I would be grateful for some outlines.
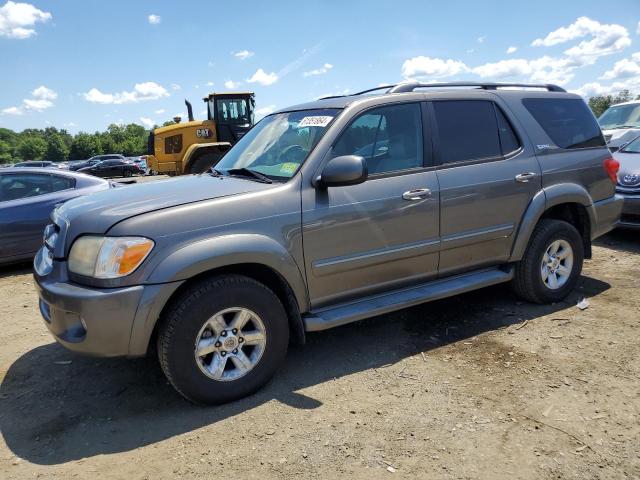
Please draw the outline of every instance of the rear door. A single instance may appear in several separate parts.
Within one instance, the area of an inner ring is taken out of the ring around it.
[[[505,106],[499,104],[499,99],[448,100],[442,99],[429,103],[433,119],[438,180],[440,187],[441,219],[441,246],[439,274],[445,275],[484,266],[502,263],[508,259],[517,229],[528,204],[541,185],[540,169],[531,146],[514,119],[508,115]]]
[[[367,181],[358,185],[316,189],[309,185],[302,193],[302,211],[304,254],[308,286],[312,307],[316,308],[419,282],[437,275],[439,222],[438,185],[436,175],[431,165],[430,139],[423,141],[423,112],[420,103],[406,103],[378,107],[364,112],[357,116],[336,141],[330,153],[334,156],[353,154],[363,156],[367,161],[369,176]]]

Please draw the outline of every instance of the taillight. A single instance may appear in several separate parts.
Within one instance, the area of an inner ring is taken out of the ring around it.
[[[614,185],[617,184],[617,176],[620,166],[619,162],[613,158],[609,158],[604,160],[603,164],[604,168]]]

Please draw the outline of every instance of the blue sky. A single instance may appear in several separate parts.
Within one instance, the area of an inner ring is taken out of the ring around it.
[[[349,93],[381,84],[413,79],[436,81],[470,80],[554,82],[587,96],[628,88],[640,94],[640,0],[590,0],[518,2],[462,1],[435,2],[407,0],[403,2],[335,0],[215,2],[120,0],[101,1],[85,0],[7,2],[0,0],[0,126],[19,130],[52,125],[72,132],[101,130],[111,123],[160,123],[184,112],[183,98],[191,99],[197,119],[204,116],[201,98],[208,92],[235,89],[255,91],[260,114],[330,94]]]

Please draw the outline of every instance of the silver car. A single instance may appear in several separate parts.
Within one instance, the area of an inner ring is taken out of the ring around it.
[[[621,219],[619,225],[626,228],[640,228],[640,136],[631,141],[613,154],[614,158],[620,163],[616,191],[624,197],[624,204]]]
[[[581,98],[553,85],[455,84],[430,85],[407,83],[352,95],[325,99],[276,111],[256,124],[210,172],[132,186],[71,201],[55,210],[34,264],[42,316],[55,339],[69,349],[80,353],[108,356],[139,356],[155,350],[168,381],[185,397],[198,403],[220,403],[250,394],[266,383],[284,360],[290,341],[304,343],[306,332],[320,331],[417,304],[508,281],[521,298],[538,303],[559,302],[571,292],[579,278],[584,258],[591,258],[591,241],[614,227],[619,218],[623,199],[615,194],[617,168],[593,114]]]

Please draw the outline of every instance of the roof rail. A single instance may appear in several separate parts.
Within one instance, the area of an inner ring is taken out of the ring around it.
[[[566,90],[559,86],[552,84],[536,84],[514,83],[470,82],[429,83],[409,82],[411,83],[401,83],[396,85],[389,89],[387,93],[400,93],[411,92],[418,88],[431,88],[454,87],[473,87],[488,90],[496,90],[499,88],[507,88],[511,87],[522,88],[544,88],[551,92],[566,92]]]

